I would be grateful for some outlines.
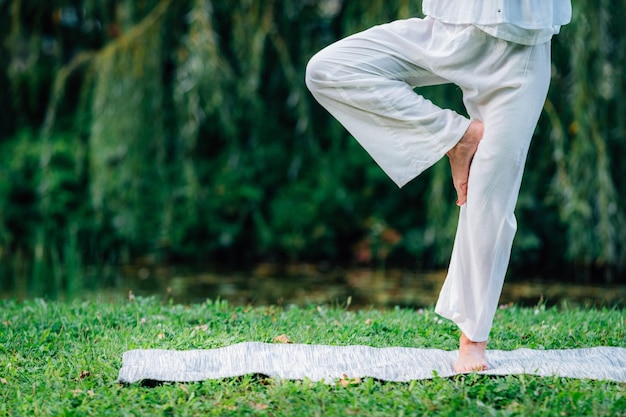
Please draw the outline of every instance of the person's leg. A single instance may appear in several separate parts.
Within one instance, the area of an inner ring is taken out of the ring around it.
[[[464,166],[455,168],[454,147],[466,139],[470,121],[452,112],[441,109],[414,93],[411,87],[448,81],[463,87],[466,105],[472,119],[485,121],[485,137],[489,136],[488,145],[480,144],[469,176],[467,204],[461,208],[460,222],[449,272],[436,308],[438,313],[456,322],[463,332],[457,370],[477,369],[485,365],[484,351],[507,267],[515,226],[513,213],[528,144],[542,106],[549,79],[549,55],[542,57],[539,51],[547,48],[516,48],[497,40],[470,26],[448,25],[436,21],[415,19],[377,27],[339,42],[324,50],[312,59],[307,70],[307,84],[318,101],[348,129],[390,177],[401,187],[445,154],[449,152],[456,186],[462,186]],[[468,152],[463,165],[468,166],[472,156]]]
[[[462,207],[449,270],[436,307],[437,313],[456,322],[462,332],[459,359],[455,367],[457,372],[466,372],[487,367],[485,355],[486,344],[498,303],[509,261],[512,243],[516,229],[514,212],[530,141],[543,106],[549,85],[550,71],[550,44],[525,47],[490,38],[482,47],[486,49],[482,55],[475,51],[481,59],[468,81],[458,80],[464,93],[464,100],[470,116],[484,121],[484,135],[472,162],[468,186],[467,204]]]
[[[448,34],[432,30],[433,22],[429,19],[409,19],[375,27],[337,42],[321,51],[312,58],[307,66],[306,83],[314,97],[348,130],[398,186],[404,185],[436,162],[454,147],[466,132],[470,124],[468,119],[450,110],[442,109],[413,91],[414,87],[448,82],[434,73],[429,64],[437,60],[437,56],[449,54]],[[463,171],[463,161],[459,161],[457,171]]]

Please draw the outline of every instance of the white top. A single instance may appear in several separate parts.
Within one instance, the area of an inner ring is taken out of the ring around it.
[[[528,45],[540,44],[549,41],[553,35],[558,33],[561,25],[567,24],[571,19],[572,9],[570,0],[423,0],[423,14],[446,23],[457,24],[472,24],[493,36],[512,42]]]

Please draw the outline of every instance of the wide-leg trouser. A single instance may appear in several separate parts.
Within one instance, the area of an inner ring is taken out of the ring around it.
[[[449,25],[431,18],[420,19],[414,18],[377,26],[334,43],[314,56],[307,65],[306,82],[312,94],[358,141],[395,183],[401,187],[439,160],[459,141],[473,119],[484,122],[485,132],[472,163],[468,185],[467,203],[461,207],[458,227],[448,272],[436,306],[436,313],[454,321],[472,341],[487,341],[502,289],[516,227],[514,212],[530,141],[544,103],[550,81],[550,43],[528,47],[497,39],[471,25]],[[453,82],[460,87],[470,120],[450,110],[440,108],[414,91],[415,87]]]

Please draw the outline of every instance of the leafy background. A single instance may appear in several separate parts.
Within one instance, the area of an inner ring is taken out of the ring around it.
[[[431,269],[445,268],[450,253],[458,214],[447,162],[443,160],[399,191],[358,145],[310,96],[303,83],[305,64],[314,53],[336,39],[385,21],[421,15],[420,1],[266,0],[50,0],[0,0],[0,288],[68,288],[86,266],[118,265],[131,262],[216,264],[243,267],[260,262],[317,262]],[[626,195],[626,165],[620,162],[626,147],[625,69],[626,35],[621,26],[626,17],[626,2],[574,0],[574,18],[553,41],[553,78],[550,93],[532,145],[517,210],[519,225],[510,268],[513,276],[537,275],[581,281],[615,282],[625,280],[626,242],[625,206],[619,196]],[[452,85],[420,90],[438,104],[463,112],[458,89]]]

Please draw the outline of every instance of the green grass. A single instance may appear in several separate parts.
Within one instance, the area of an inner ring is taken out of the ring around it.
[[[234,307],[222,302],[209,302],[190,306],[161,304],[158,300],[138,298],[132,302],[86,302],[0,301],[0,416],[61,415],[100,416],[104,415],[189,416],[195,415],[328,416],[490,415],[541,416],[603,416],[626,415],[626,385],[613,382],[530,376],[487,377],[474,374],[406,383],[387,383],[368,379],[347,387],[307,381],[287,381],[251,376],[186,384],[172,383],[149,388],[136,383],[125,387],[116,382],[123,351],[136,348],[162,348],[171,349],[214,348],[245,341],[270,341],[284,333],[294,342],[342,345],[401,346],[456,349],[458,333],[454,325],[441,319],[430,309],[415,311],[404,309],[354,311],[342,306],[298,307]],[[521,308],[513,306],[498,311],[492,333],[490,349],[513,349],[523,347],[541,349],[613,346],[625,347],[626,310],[620,309],[548,308]]]

